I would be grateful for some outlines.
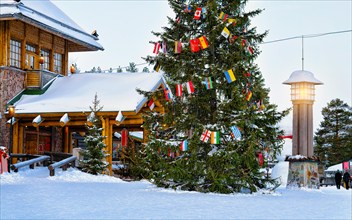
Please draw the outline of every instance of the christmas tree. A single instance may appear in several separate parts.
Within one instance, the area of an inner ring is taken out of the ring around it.
[[[257,34],[255,28],[250,27],[250,18],[260,13],[260,10],[245,13],[244,8],[246,1],[206,0],[196,1],[168,1],[176,15],[176,19],[168,17],[170,27],[164,27],[162,33],[153,33],[161,40],[154,43],[154,56],[149,56],[145,59],[153,65],[155,71],[163,70],[168,87],[156,93],[141,92],[152,100],[160,100],[164,108],[162,112],[153,111],[145,116],[145,126],[148,130],[149,140],[134,162],[134,173],[151,180],[159,186],[192,191],[228,193],[246,191],[254,192],[274,182],[260,174],[260,166],[265,166],[269,157],[274,157],[282,149],[282,140],[276,138],[284,132],[276,125],[289,111],[278,112],[275,105],[269,103],[268,90],[264,86],[264,80],[254,61],[259,52],[258,45],[267,33]]]
[[[105,150],[106,146],[103,141],[106,137],[102,136],[102,132],[101,123],[98,117],[97,118],[97,113],[103,109],[99,105],[100,101],[98,99],[96,93],[93,103],[93,107],[90,106],[91,112],[88,118],[88,122],[86,125],[87,133],[84,140],[86,147],[87,148],[80,152],[83,157],[83,160],[80,160],[80,164],[84,172],[90,173],[94,175],[101,174],[104,172],[109,165],[105,160],[108,155]]]

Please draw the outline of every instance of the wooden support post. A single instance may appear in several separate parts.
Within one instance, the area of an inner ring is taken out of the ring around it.
[[[19,126],[18,146],[18,153],[21,154],[24,152],[24,128],[23,126]]]
[[[19,139],[18,134],[19,134],[18,129],[18,123],[15,123],[12,128],[12,152],[10,153],[15,153],[15,154],[19,153],[18,148],[18,143]],[[17,159],[16,157],[13,161],[12,159],[12,163],[17,163]]]
[[[107,138],[107,146],[109,157],[108,155],[107,161],[109,164],[109,173],[111,177],[113,173],[112,170],[112,134],[113,136],[112,129],[112,124],[110,124],[109,120],[107,117],[106,122],[107,126],[106,126],[108,129],[106,134]]]

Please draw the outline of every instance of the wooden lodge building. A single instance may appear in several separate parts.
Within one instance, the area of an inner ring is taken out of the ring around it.
[[[111,164],[117,145],[115,134],[123,129],[130,131],[143,131],[143,126],[142,112],[149,109],[146,104],[148,100],[136,91],[137,88],[147,91],[153,91],[166,85],[161,74],[131,73],[95,73],[69,74],[68,52],[78,52],[103,50],[102,46],[97,42],[97,37],[84,31],[49,0],[37,1],[21,0],[1,0],[0,5],[0,104],[0,146],[11,147],[11,153],[36,154],[41,154],[45,151],[53,152],[72,153],[72,149],[79,146],[86,130],[85,126],[96,93],[102,109],[99,113],[103,128],[103,135],[107,136],[105,143],[110,154],[108,160]],[[116,122],[116,118],[119,112],[123,112],[124,120],[120,123]],[[12,118],[9,114],[9,105],[14,105],[15,112]],[[156,110],[163,110],[157,102]],[[144,137],[140,137],[142,142]]]

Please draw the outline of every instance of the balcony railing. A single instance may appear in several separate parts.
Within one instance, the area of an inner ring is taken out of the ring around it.
[[[61,74],[59,74],[45,70],[27,70],[27,74],[26,83],[27,88],[37,88],[41,89],[44,87],[55,78],[60,75]]]

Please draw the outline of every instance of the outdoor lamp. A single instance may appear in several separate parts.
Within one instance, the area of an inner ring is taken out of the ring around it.
[[[39,60],[39,64],[42,64],[40,65],[44,64],[44,60],[45,62],[43,54],[41,54]]]
[[[283,84],[286,84],[291,85],[291,100],[292,102],[299,101],[310,101],[314,102],[315,98],[315,85],[319,85],[323,84],[323,83],[314,77],[313,73],[312,73],[308,71],[300,70],[294,72],[290,75],[289,79],[283,82]]]
[[[303,70],[293,71],[288,80],[284,81],[283,84],[291,85],[291,100],[293,104],[293,126],[292,155],[302,155],[308,157],[313,156],[313,103],[315,99],[315,85],[322,85],[323,83],[314,77],[313,73]]]
[[[13,117],[15,113],[15,107],[13,105],[9,105],[8,108],[8,115],[9,117]]]

